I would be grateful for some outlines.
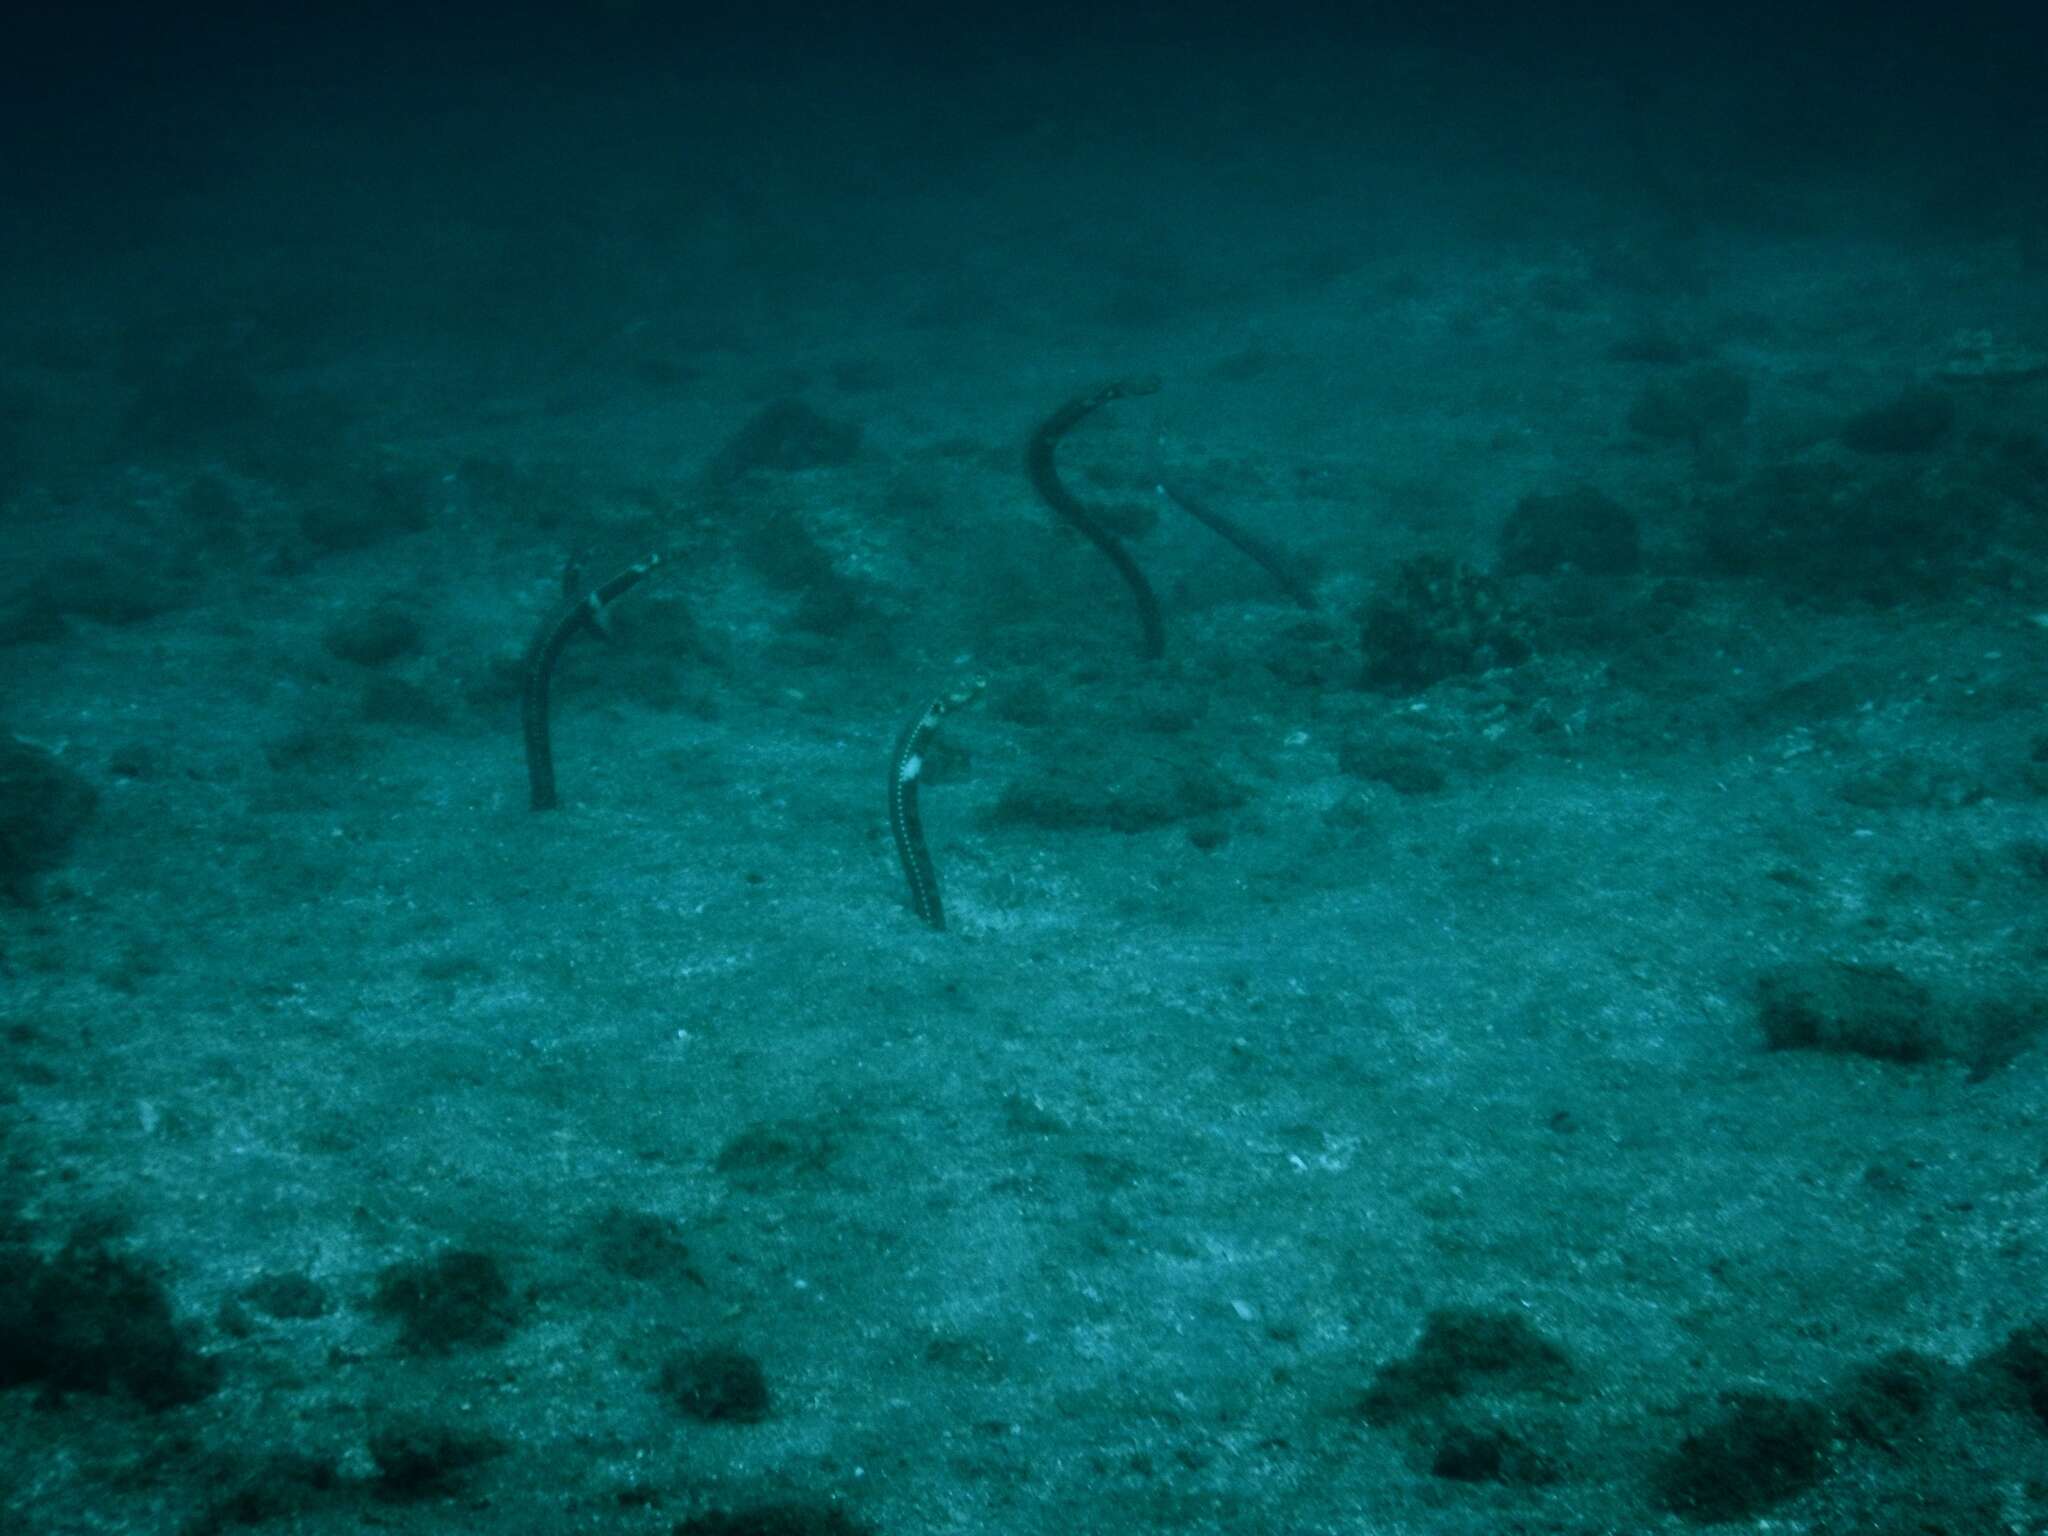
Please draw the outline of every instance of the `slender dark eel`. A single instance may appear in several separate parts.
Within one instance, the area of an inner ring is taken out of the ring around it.
[[[1067,402],[1042,423],[1029,439],[1026,458],[1027,471],[1039,495],[1060,517],[1090,540],[1113,564],[1134,596],[1142,628],[1141,657],[1155,661],[1164,655],[1164,632],[1158,601],[1146,577],[1122,542],[1075,498],[1058,478],[1054,451],[1066,433],[1101,406],[1118,399],[1155,393],[1161,386],[1157,377],[1143,377],[1114,382]]]
[[[910,891],[911,904],[918,917],[934,930],[943,931],[946,925],[935,869],[924,839],[918,808],[918,786],[923,765],[921,748],[944,715],[975,700],[986,683],[977,678],[962,687],[932,700],[906,727],[897,740],[891,759],[887,792],[890,827]]]
[[[544,621],[527,653],[522,704],[522,716],[532,810],[552,810],[558,804],[552,758],[549,717],[551,676],[559,656],[571,637],[586,625],[601,632],[606,609],[664,562],[657,552],[631,565]]]
[[[1315,596],[1296,572],[1293,562],[1279,549],[1195,499],[1184,487],[1171,481],[1160,484],[1161,492],[1190,516],[1207,527],[1266,571],[1290,598],[1304,609],[1313,610],[1317,607]]]

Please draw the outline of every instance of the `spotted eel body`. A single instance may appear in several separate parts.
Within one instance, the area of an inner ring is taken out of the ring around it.
[[[887,793],[890,827],[909,888],[912,909],[932,929],[943,932],[946,925],[935,869],[926,846],[918,808],[918,787],[923,765],[922,748],[944,715],[973,701],[986,684],[979,678],[962,687],[933,699],[901,732],[891,756]]]
[[[1315,594],[1296,572],[1294,561],[1282,551],[1208,506],[1179,484],[1169,481],[1158,486],[1161,493],[1195,520],[1203,524],[1262,568],[1299,607],[1312,611],[1318,607]]]
[[[1119,538],[1065,488],[1056,471],[1055,452],[1060,440],[1082,420],[1110,401],[1158,392],[1160,381],[1151,376],[1113,382],[1067,402],[1038,427],[1027,444],[1026,467],[1035,489],[1053,511],[1092,542],[1111,561],[1134,596],[1142,629],[1141,656],[1148,661],[1162,658],[1164,649],[1163,625],[1158,601],[1145,575]]]
[[[657,552],[624,569],[565,608],[551,615],[543,624],[528,651],[522,700],[522,717],[532,810],[551,810],[558,805],[551,747],[550,724],[550,684],[553,670],[570,637],[586,626],[602,633],[605,614],[610,604],[632,589],[664,562]]]

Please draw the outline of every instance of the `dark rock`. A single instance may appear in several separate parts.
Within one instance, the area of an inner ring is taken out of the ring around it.
[[[286,1527],[341,1490],[344,1483],[338,1465],[326,1458],[283,1450],[264,1458],[233,1491],[220,1498],[187,1527],[184,1536],[211,1536],[220,1531],[275,1523]]]
[[[2008,1406],[2029,1413],[2044,1432],[2048,1432],[2048,1322],[2037,1321],[2015,1329],[1998,1349],[1971,1363],[1971,1373],[1992,1383],[1996,1398]]]
[[[308,542],[324,552],[337,553],[365,549],[401,535],[422,530],[430,520],[430,495],[421,479],[394,471],[371,472],[315,491],[300,511],[299,530]]]
[[[1453,1306],[1430,1312],[1423,1335],[1409,1356],[1382,1364],[1361,1399],[1358,1410],[1369,1423],[1384,1427],[1474,1390],[1497,1392],[1542,1392],[1558,1390],[1570,1376],[1571,1366],[1564,1352],[1516,1314]]]
[[[240,1294],[243,1300],[263,1314],[276,1319],[307,1320],[324,1316],[329,1306],[326,1290],[302,1272],[264,1276],[244,1287]]]
[[[503,1444],[492,1437],[464,1432],[429,1420],[408,1418],[381,1427],[370,1436],[368,1449],[378,1471],[377,1491],[386,1498],[401,1500],[418,1499],[443,1494],[460,1485],[466,1473],[483,1462],[503,1452]]]
[[[784,509],[748,518],[739,528],[736,544],[741,557],[771,588],[799,595],[795,626],[814,634],[836,634],[848,629],[863,613],[858,585],[839,572],[829,552],[793,510]]]
[[[1447,678],[1517,665],[1533,653],[1524,623],[1495,580],[1441,555],[1422,555],[1404,562],[1366,604],[1362,615],[1363,681],[1366,687],[1388,693],[1417,693]]]
[[[1548,574],[1568,567],[1598,577],[1632,574],[1641,565],[1636,517],[1603,493],[1590,487],[1578,487],[1558,494],[1525,496],[1506,520],[1500,532],[1500,570],[1506,574]]]
[[[109,756],[107,763],[108,772],[118,778],[133,780],[149,780],[158,776],[161,766],[158,751],[148,742],[131,742],[115,749]]]
[[[727,483],[753,472],[792,472],[836,465],[850,461],[858,449],[862,430],[856,425],[831,421],[800,400],[785,397],[766,404],[733,435],[711,462],[712,479]]]
[[[1452,1424],[1438,1438],[1432,1454],[1431,1474],[1452,1481],[1539,1485],[1558,1481],[1558,1470],[1549,1458],[1533,1450],[1510,1432],[1496,1425]]]
[[[696,1276],[680,1226],[670,1218],[614,1206],[603,1211],[592,1225],[589,1244],[598,1264],[610,1273],[626,1278],[645,1281],[695,1280]]]
[[[767,1418],[772,1398],[762,1368],[754,1357],[734,1348],[713,1346],[676,1352],[662,1363],[657,1390],[687,1417],[706,1422],[755,1423]]]
[[[17,901],[28,899],[34,879],[59,866],[98,802],[97,790],[49,751],[0,731],[0,894]]]
[[[498,1261],[488,1254],[469,1250],[450,1250],[431,1260],[393,1264],[380,1271],[370,1309],[400,1324],[400,1349],[409,1354],[439,1355],[466,1347],[501,1344],[517,1326],[521,1312]]]
[[[1825,960],[1785,966],[1766,975],[1758,982],[1758,1014],[1768,1050],[1808,1050],[1860,1055],[1907,1065],[1951,1053],[1945,1025],[1930,991],[1892,967]]]
[[[1881,1450],[1893,1450],[1915,1434],[1939,1401],[1947,1368],[1938,1360],[1902,1348],[1855,1369],[1837,1399],[1837,1413],[1845,1430],[1851,1437]]]
[[[1825,1477],[1829,1426],[1827,1414],[1811,1403],[1767,1394],[1741,1394],[1730,1399],[1726,1412],[1712,1424],[1686,1438],[1654,1474],[1654,1491],[1662,1507],[1697,1523],[1717,1523],[1751,1518],[1817,1485]]]
[[[750,1124],[726,1142],[714,1161],[714,1169],[744,1191],[755,1192],[786,1186],[800,1179],[819,1179],[827,1176],[839,1149],[827,1126],[814,1120],[786,1119]]]
[[[55,1258],[43,1263],[24,1249],[0,1249],[0,1387],[38,1382],[56,1399],[67,1393],[125,1394],[153,1412],[188,1404],[215,1392],[222,1377],[218,1362],[195,1349],[174,1317],[166,1289],[150,1269],[87,1238],[74,1238]]]
[[[1949,434],[1956,416],[1954,401],[1945,391],[1929,387],[1910,388],[1888,404],[1852,416],[1841,432],[1841,442],[1857,452],[1875,455],[1919,453],[1933,449]]]

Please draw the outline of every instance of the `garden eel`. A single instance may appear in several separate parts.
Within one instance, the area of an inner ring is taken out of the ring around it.
[[[637,585],[663,563],[663,555],[655,553],[622,570],[572,604],[550,615],[534,638],[527,655],[522,703],[522,714],[532,810],[552,810],[558,804],[552,758],[549,715],[550,680],[558,658],[571,637],[586,625],[602,634],[607,607]]]
[[[1296,572],[1292,562],[1282,551],[1201,503],[1177,483],[1168,481],[1158,485],[1161,493],[1197,521],[1201,523],[1264,569],[1302,609],[1313,611],[1318,606],[1314,595]]]
[[[1164,633],[1158,601],[1148,581],[1120,539],[1074,498],[1059,480],[1055,465],[1055,449],[1066,433],[1101,406],[1118,399],[1155,393],[1161,381],[1149,376],[1113,382],[1067,402],[1042,423],[1032,435],[1027,446],[1026,467],[1037,493],[1058,515],[1096,545],[1112,563],[1134,595],[1142,628],[1141,656],[1148,661],[1163,657]]]
[[[910,891],[911,904],[918,917],[934,930],[945,931],[945,922],[936,873],[924,839],[918,809],[918,786],[923,764],[921,748],[944,714],[973,702],[985,687],[985,679],[975,678],[959,688],[933,699],[902,731],[891,757],[887,790],[890,827]]]

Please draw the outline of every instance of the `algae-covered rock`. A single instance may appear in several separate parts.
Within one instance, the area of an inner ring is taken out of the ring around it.
[[[28,899],[35,878],[59,866],[97,803],[97,790],[51,751],[0,731],[0,894],[16,901]]]

